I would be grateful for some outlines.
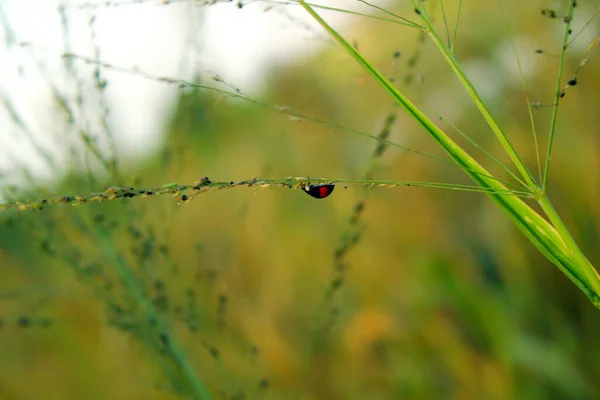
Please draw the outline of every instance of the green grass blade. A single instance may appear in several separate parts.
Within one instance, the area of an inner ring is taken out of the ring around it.
[[[472,99],[482,115],[524,179],[532,189],[538,187],[534,179],[530,172],[520,158],[509,139],[497,123],[476,90],[459,65],[449,48],[446,46],[427,15],[424,8],[419,8],[419,14],[427,29],[428,34],[434,42],[436,46]],[[417,8],[417,3],[412,2]]]
[[[372,75],[375,79],[426,131],[448,154],[457,163],[466,167],[465,171],[477,185],[491,190],[487,194],[509,217],[533,244],[589,297],[592,302],[596,307],[600,308],[600,278],[593,267],[568,235],[565,240],[553,226],[519,198],[498,193],[507,190],[504,186],[496,180],[488,178],[490,174],[474,159],[460,147],[430,120],[403,94],[396,88],[352,46],[335,30],[330,26],[309,6],[302,0],[298,0],[308,13],[366,70]],[[551,214],[553,210],[544,195],[538,200],[547,212],[552,221],[558,223],[562,234],[565,229],[560,219]],[[518,157],[515,152],[518,161],[517,165],[524,169],[526,179],[533,183],[533,179]],[[465,87],[470,87],[476,97],[479,97],[465,77]],[[443,53],[450,57],[455,62],[452,55],[447,50]],[[461,70],[456,66],[457,73],[462,74]]]

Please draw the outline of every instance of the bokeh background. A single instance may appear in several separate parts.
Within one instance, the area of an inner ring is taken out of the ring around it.
[[[182,205],[168,195],[74,206],[58,205],[34,212],[8,211],[0,214],[0,397],[4,399],[138,399],[186,397],[178,371],[164,353],[123,270],[130,272],[201,380],[218,399],[549,399],[594,399],[600,394],[600,314],[566,277],[547,261],[483,194],[414,187],[367,188],[338,185],[329,198],[318,201],[295,189],[243,187],[205,193]],[[444,158],[435,145],[350,58],[294,5],[251,2],[142,1],[101,3],[29,1],[27,7],[2,3],[3,56],[1,128],[3,201],[102,192],[112,186],[151,188],[174,182],[190,184],[206,175],[213,180],[278,179],[290,176],[469,183],[461,171],[442,162],[390,146],[376,158],[377,141],[352,133],[352,129],[378,136],[387,129],[392,142]],[[564,22],[542,16],[543,7],[565,14],[567,2],[480,1],[463,3],[455,50],[460,62],[534,174],[538,171],[531,126],[513,44],[519,54],[530,100],[541,105],[533,110],[540,148],[545,149]],[[599,266],[598,153],[599,55],[587,48],[598,31],[597,5],[578,2],[563,83],[591,56],[561,103],[549,185],[552,201],[592,263]],[[505,158],[484,122],[432,44],[414,29],[361,16],[322,12],[362,52],[431,116],[442,115],[505,163]],[[213,91],[160,82],[161,75],[248,95],[267,107]],[[415,18],[407,2],[376,2],[380,6],[408,18]],[[334,3],[339,7],[384,16],[374,9],[350,0]],[[452,31],[459,2],[443,1]],[[439,29],[444,29],[440,6],[431,4]],[[445,121],[438,122],[462,144],[468,145]],[[478,157],[489,169],[510,180],[495,164]],[[310,118],[291,117],[286,110],[294,110]],[[64,57],[70,51],[90,58]],[[35,34],[28,20],[39,24]]]

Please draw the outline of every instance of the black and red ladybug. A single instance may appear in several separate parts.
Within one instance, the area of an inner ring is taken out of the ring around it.
[[[327,197],[333,192],[335,185],[333,184],[312,184],[304,187],[305,192],[311,196],[318,199],[322,199]]]

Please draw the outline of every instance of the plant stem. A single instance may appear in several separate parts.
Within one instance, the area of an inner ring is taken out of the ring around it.
[[[545,193],[537,199],[537,200],[552,224],[559,234],[565,243],[566,247],[572,252],[573,257],[579,260],[582,271],[586,279],[596,293],[600,293],[600,275],[581,251],[564,223],[554,208],[546,194]],[[600,304],[596,304],[598,307]]]
[[[550,129],[546,159],[543,175],[542,187],[544,191],[547,186],[547,181],[550,164],[551,155],[555,133],[556,127],[556,123],[558,112],[558,106],[561,96],[561,82],[567,45],[571,28],[571,22],[573,15],[574,5],[574,1],[570,0],[568,14],[566,18],[565,29],[558,68],[554,102],[553,107],[550,125]]]
[[[156,321],[157,329],[168,338],[163,343],[166,353],[170,355],[170,359],[177,367],[187,384],[187,387],[193,398],[199,400],[211,400],[212,396],[204,384],[198,379],[197,375],[187,360],[184,353],[168,331],[167,327],[152,304],[149,300],[146,294],[121,257],[116,252],[112,244],[108,242],[108,234],[102,230],[99,234],[100,245],[105,255],[112,259],[120,274],[124,285],[144,312],[149,320]]]
[[[426,26],[428,34],[438,48],[440,52],[465,88],[486,121],[512,161],[527,183],[532,190],[539,188],[532,175],[521,159],[507,136],[499,126],[484,103],[479,94],[458,64],[456,59],[450,50],[446,46],[423,9],[421,13],[422,19]]]

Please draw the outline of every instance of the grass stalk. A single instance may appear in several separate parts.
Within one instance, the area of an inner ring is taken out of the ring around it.
[[[424,8],[421,8],[419,12],[423,22],[425,24],[427,33],[434,43],[467,92],[495,135],[510,158],[530,188],[536,188],[537,186],[533,177],[530,172],[521,159],[507,136],[497,123],[477,91],[460,66],[451,50],[447,47],[430,20]],[[417,7],[416,3],[412,3]]]
[[[329,25],[303,0],[299,0],[306,11],[402,106],[448,154],[456,163],[465,166],[464,170],[477,185],[492,190],[486,194],[500,207],[535,246],[585,293],[596,307],[600,308],[600,277],[578,247],[544,193],[540,191],[531,174],[522,161],[505,134],[500,128],[449,50],[444,44],[432,25],[424,10],[420,8],[419,13],[427,27],[428,33],[463,85],[469,93],[482,114],[534,194],[534,196],[546,213],[552,224],[545,219],[519,198],[502,194],[507,189],[503,184],[494,179],[489,178],[490,173],[440,129],[426,116],[403,94],[334,29]]]
[[[551,155],[556,128],[556,124],[558,112],[558,106],[561,96],[562,98],[561,81],[562,77],[567,45],[568,44],[572,17],[573,17],[574,5],[574,1],[572,0],[569,3],[568,15],[565,18],[565,28],[558,68],[555,94],[550,125],[550,129],[548,143],[545,166],[543,173],[542,187],[544,191],[547,186],[547,181],[550,164]]]
[[[212,396],[206,387],[200,380],[185,356],[184,352],[175,340],[172,334],[170,334],[166,324],[159,315],[157,311],[121,256],[117,253],[113,244],[109,242],[109,234],[102,229],[97,236],[101,248],[103,252],[112,262],[117,268],[124,285],[136,303],[140,308],[144,317],[149,321],[153,321],[156,325],[157,338],[154,341],[158,340],[158,337],[162,337],[161,343],[164,347],[165,354],[168,358],[175,366],[185,383],[186,390],[195,400],[211,400]]]

